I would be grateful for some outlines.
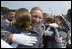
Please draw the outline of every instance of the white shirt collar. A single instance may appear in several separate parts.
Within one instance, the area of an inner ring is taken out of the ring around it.
[[[11,22],[7,19],[4,20],[8,23],[9,23]]]

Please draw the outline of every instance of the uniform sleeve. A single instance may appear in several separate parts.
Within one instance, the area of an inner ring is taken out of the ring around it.
[[[1,39],[6,40],[7,40],[8,36],[12,34],[11,32],[5,31],[1,31]]]

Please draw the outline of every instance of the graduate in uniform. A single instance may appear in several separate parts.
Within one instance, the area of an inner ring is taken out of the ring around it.
[[[58,29],[57,31],[58,26],[55,22],[54,24],[54,18],[55,17],[51,16],[47,18],[46,21],[45,25],[46,25],[45,33],[44,40],[44,48],[61,48],[61,40],[62,40],[60,36],[59,37]]]
[[[64,36],[63,39],[64,37],[63,42],[65,46],[64,47],[66,48],[68,38],[69,34],[68,36],[68,32],[70,29],[68,25],[67,26],[67,21],[63,18],[65,17],[60,16],[56,16],[55,19],[55,23],[57,23],[59,27],[58,28],[59,33],[60,31],[65,32],[64,35]],[[63,36],[62,34],[64,33],[61,33],[59,34]]]

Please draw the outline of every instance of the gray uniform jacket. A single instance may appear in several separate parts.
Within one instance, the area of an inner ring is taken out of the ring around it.
[[[11,33],[12,32],[6,31],[6,29],[9,25],[9,23],[7,23],[4,19],[1,19],[1,39],[6,40],[7,38]]]
[[[37,43],[32,46],[28,46],[19,44],[17,47],[18,48],[42,48],[43,47],[42,40],[42,36],[43,34],[41,30],[39,29],[41,28],[35,27],[34,27],[28,32],[31,33],[30,36],[34,36],[38,38],[36,39],[39,41],[35,42]],[[20,27],[18,26],[17,26],[13,25],[15,26],[10,26],[6,29],[12,33],[14,33],[18,34],[22,32]],[[26,34],[25,31],[24,34]]]

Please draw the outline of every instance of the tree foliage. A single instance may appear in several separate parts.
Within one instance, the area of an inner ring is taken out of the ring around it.
[[[9,8],[5,7],[1,7],[1,14],[4,15],[9,12]]]

